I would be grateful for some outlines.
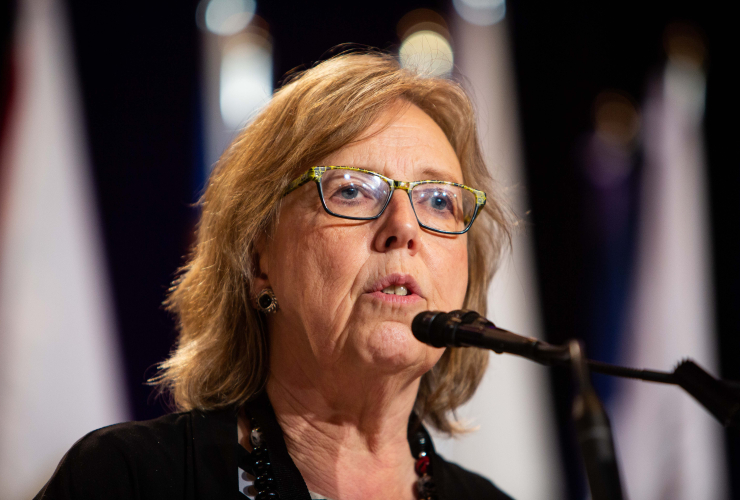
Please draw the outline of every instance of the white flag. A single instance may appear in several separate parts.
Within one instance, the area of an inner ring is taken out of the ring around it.
[[[474,398],[457,412],[460,417],[479,427],[477,431],[463,437],[438,443],[441,452],[464,467],[480,473],[489,478],[506,493],[519,500],[542,500],[564,498],[564,483],[558,454],[555,418],[551,403],[547,369],[524,359],[506,355],[492,355],[488,370]],[[478,122],[485,159],[497,181],[510,192],[510,199],[519,217],[523,217],[527,209],[526,181],[521,158],[514,81],[506,21],[489,26],[474,26],[457,17],[455,61],[460,71],[469,84],[478,112]],[[542,338],[539,303],[531,235],[520,231],[514,237],[512,254],[506,256],[489,292],[488,307],[490,319],[503,328],[528,336]]]
[[[69,37],[59,3],[54,0],[20,0],[14,43],[15,93],[10,104],[8,127],[0,158],[4,180],[0,205],[0,498],[10,500],[31,498],[45,483],[68,448],[83,435],[95,429],[127,418],[111,305],[93,195],[89,163]]]
[[[668,62],[661,81],[651,89],[644,111],[645,135],[645,159],[641,197],[635,281],[627,330],[623,340],[622,365],[671,371],[682,358],[691,357],[711,373],[718,375],[718,367],[713,317],[706,171],[701,128],[704,105],[704,77],[699,66],[686,61]],[[612,415],[617,451],[621,464],[626,493],[633,499],[675,500],[690,499],[719,500],[727,498],[726,464],[723,457],[722,426],[692,398],[677,387],[634,381],[620,381]]]

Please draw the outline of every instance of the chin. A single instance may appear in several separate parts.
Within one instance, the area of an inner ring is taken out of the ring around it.
[[[383,324],[368,334],[365,350],[374,366],[390,372],[399,372],[414,368],[420,371],[419,376],[432,368],[441,355],[442,350],[433,348],[422,343],[415,339],[409,327],[398,323]]]

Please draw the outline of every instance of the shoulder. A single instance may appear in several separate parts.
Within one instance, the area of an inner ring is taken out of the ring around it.
[[[492,482],[482,476],[464,469],[456,464],[448,462],[440,456],[436,454],[433,466],[433,473],[438,486],[440,498],[449,499],[482,500],[512,500],[509,496],[496,487]]]
[[[62,460],[51,479],[36,498],[45,500],[75,498],[139,498],[138,492],[143,486],[147,489],[154,487],[158,495],[169,496],[182,489],[183,463],[191,430],[192,413],[178,413],[143,422],[129,422],[110,426],[91,432],[75,443]]]
[[[76,461],[94,466],[98,464],[114,461],[132,466],[139,464],[155,464],[159,466],[165,465],[182,457],[188,436],[191,432],[192,413],[179,413],[167,415],[153,420],[141,422],[128,422],[101,428],[86,435],[72,447],[65,458],[72,458]]]

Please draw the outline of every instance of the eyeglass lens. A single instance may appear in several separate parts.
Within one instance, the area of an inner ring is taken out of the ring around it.
[[[329,211],[336,215],[357,218],[371,218],[377,216],[386,204],[390,195],[391,187],[384,179],[368,173],[339,169],[327,170],[322,177],[320,185],[324,201]],[[411,191],[411,200],[419,222],[428,227],[439,230],[451,232],[463,231],[468,225],[476,208],[476,196],[472,192],[459,187],[441,183],[426,183],[415,186]]]

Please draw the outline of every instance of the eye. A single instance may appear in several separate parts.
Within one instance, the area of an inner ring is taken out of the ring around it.
[[[438,193],[434,193],[434,196],[430,199],[430,203],[431,207],[437,210],[446,210],[448,206],[452,207],[449,201],[446,197],[441,195]]]
[[[335,214],[343,216],[367,218],[376,216],[388,196],[390,186],[380,178],[375,175],[362,172],[347,171],[342,169],[337,169],[328,172],[321,180],[321,188],[326,208]]]
[[[455,201],[454,203],[455,194],[441,188],[435,188],[433,189],[429,189],[419,194],[421,194],[420,198],[425,201],[429,209],[435,212],[439,213],[454,214],[456,211]]]
[[[459,198],[456,187],[429,183],[418,186],[412,191],[412,197],[417,215],[423,223],[434,225],[443,220],[451,221],[459,219],[461,215],[461,208],[459,205]]]
[[[344,199],[350,200],[355,199],[359,195],[359,191],[357,187],[352,185],[341,188],[338,194]]]
[[[370,200],[374,198],[372,189],[367,185],[350,181],[339,185],[330,187],[329,196],[331,198],[338,202],[365,202],[365,200]]]

